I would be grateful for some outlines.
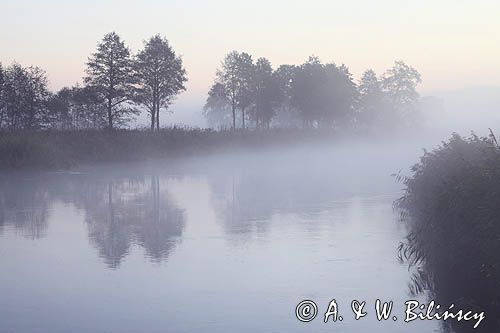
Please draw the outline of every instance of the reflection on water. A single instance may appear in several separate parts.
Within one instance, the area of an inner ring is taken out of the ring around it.
[[[117,268],[122,260],[129,252],[130,245],[134,243],[144,247],[146,255],[154,261],[159,262],[167,257],[169,253],[182,234],[184,223],[183,211],[171,202],[168,190],[161,191],[159,176],[149,176],[150,180],[109,181],[90,184],[83,188],[81,196],[84,200],[80,203],[84,210],[89,232],[89,237],[91,241],[99,250],[100,255],[110,267]]]
[[[36,239],[45,236],[48,226],[50,203],[59,200],[70,203],[83,212],[88,229],[88,237],[93,246],[98,249],[99,255],[110,268],[117,268],[129,252],[131,246],[135,244],[144,248],[146,256],[156,263],[167,258],[170,252],[179,240],[185,224],[183,210],[171,201],[168,189],[162,188],[159,176],[152,176],[137,178],[120,178],[114,179],[109,176],[98,176],[62,174],[43,175],[41,179],[18,177],[5,179],[1,187],[1,222],[0,227],[10,226],[27,238]]]
[[[14,227],[16,231],[31,239],[37,239],[45,235],[47,228],[48,204],[50,199],[47,190],[43,184],[37,180],[25,181],[16,177],[3,179],[2,180],[0,195],[0,232],[6,224]]]
[[[395,301],[399,306],[396,311],[403,318],[403,302],[408,298],[406,286],[409,277],[407,269],[396,260],[396,248],[404,232],[397,223],[391,206],[399,188],[389,176],[394,170],[378,152],[376,159],[368,148],[364,151],[281,152],[277,154],[206,158],[193,161],[169,161],[131,165],[113,165],[83,168],[77,173],[18,173],[0,177],[0,265],[8,274],[0,274],[0,332],[193,332],[202,330],[208,332],[330,332],[335,329],[347,332],[430,332],[438,327],[432,323],[377,322],[373,315],[365,321],[354,321],[348,314],[351,300],[355,298],[372,302],[378,298]],[[345,307],[346,319],[337,327],[322,323],[320,318],[309,324],[300,323],[293,314],[297,302],[309,298],[316,300],[322,308],[333,298]]]

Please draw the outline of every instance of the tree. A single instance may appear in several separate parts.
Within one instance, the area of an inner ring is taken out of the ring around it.
[[[84,79],[86,84],[93,87],[100,96],[101,99],[105,101],[107,114],[108,128],[112,130],[116,123],[125,121],[126,117],[137,112],[137,110],[123,105],[124,102],[130,101],[133,86],[132,63],[129,50],[121,39],[114,31],[105,35],[102,41],[98,44],[97,51],[89,57],[86,71],[87,75]]]
[[[311,126],[315,124],[318,126],[326,125],[333,126],[337,125],[350,119],[357,91],[347,67],[343,65],[339,67],[334,64],[322,64],[320,60],[316,57],[310,57],[306,63],[297,68],[291,87],[292,96],[291,101],[292,105],[298,109],[304,126]]]
[[[182,59],[177,56],[169,44],[167,39],[159,35],[155,35],[145,42],[144,49],[137,54],[134,64],[134,70],[137,80],[137,86],[135,90],[134,100],[138,104],[146,106],[151,118],[151,129],[154,129],[156,119],[156,128],[159,129],[159,113],[162,108],[167,109],[174,99],[176,95],[185,90],[184,84],[187,80],[186,76],[186,72],[182,65]]]
[[[356,102],[358,98],[358,89],[356,84],[354,83],[352,75],[346,65],[337,66],[332,63],[325,65],[331,91],[330,102],[333,107],[326,111],[325,120],[331,126],[335,126],[337,127],[341,125],[352,126],[355,119],[354,114]]]
[[[233,129],[236,129],[236,110],[240,109],[242,117],[242,128],[245,129],[245,110],[252,104],[251,88],[253,77],[253,61],[251,56],[245,52],[239,53],[236,51],[231,51],[224,59],[221,65],[221,68],[217,70],[216,78],[216,82],[221,83],[224,87],[230,101],[233,124]]]
[[[265,58],[259,58],[256,63],[254,71],[253,96],[254,99],[252,116],[256,124],[256,128],[259,128],[262,124],[269,128],[270,122],[275,115],[275,108],[278,104],[279,100],[279,94],[277,81],[273,74],[273,70],[269,61]]]
[[[293,65],[282,65],[272,74],[277,87],[276,97],[278,104],[275,121],[281,126],[290,127],[295,127],[301,125],[298,123],[299,117],[297,113],[297,109],[292,106],[292,88],[295,76],[297,72],[297,67]]]
[[[0,129],[1,129],[3,125],[4,113],[5,112],[4,91],[5,82],[4,71],[2,63],[0,61]]]
[[[394,110],[394,120],[401,124],[408,126],[411,126],[418,112],[418,107],[419,95],[416,89],[417,85],[422,82],[420,74],[417,70],[401,61],[396,61],[393,67],[385,72],[382,81],[382,86],[390,101]]]
[[[36,66],[24,67],[18,64],[13,64],[3,72],[3,99],[5,111],[4,114],[7,128],[16,129],[31,129],[43,127],[47,124],[47,102],[50,95],[48,88],[48,80],[45,72]]]
[[[56,93],[51,95],[48,101],[49,121],[50,126],[61,129],[68,129],[73,127],[72,106],[72,89],[65,87],[60,90]]]
[[[98,94],[94,88],[90,86],[81,87],[77,85],[72,87],[65,87],[50,96],[47,102],[47,106],[48,112],[47,117],[48,125],[54,128],[63,129],[77,129],[102,128],[106,126],[106,121],[105,117],[106,113],[105,103],[99,98]]]
[[[204,115],[208,122],[209,126],[214,127],[218,126],[224,128],[227,126],[230,126],[231,116],[231,108],[230,101],[223,85],[220,83],[215,82],[210,89],[206,103],[203,109]]]
[[[94,87],[90,86],[80,87],[75,85],[72,89],[72,113],[73,123],[75,128],[101,128],[105,127],[107,122],[106,115],[106,106],[96,88]]]
[[[364,72],[360,81],[359,88],[359,96],[358,115],[357,119],[358,125],[365,127],[372,127],[378,125],[385,108],[384,103],[384,93],[382,89],[382,83],[377,77],[376,73],[371,69]]]

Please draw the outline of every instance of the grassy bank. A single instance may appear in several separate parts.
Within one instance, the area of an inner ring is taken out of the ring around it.
[[[401,217],[408,224],[409,233],[405,242],[401,244],[400,251],[401,258],[409,263],[414,269],[412,289],[415,293],[430,291],[432,298],[442,304],[455,304],[456,308],[485,311],[486,320],[476,332],[496,332],[500,326],[500,253],[500,151],[494,137],[482,138],[474,136],[466,138],[455,135],[432,152],[426,152],[418,164],[413,167],[413,176],[402,179],[407,188],[404,195],[395,205],[401,209]],[[453,329],[457,332],[473,331],[470,323],[455,323]]]
[[[115,161],[131,161],[152,158],[162,158],[183,155],[206,153],[241,148],[256,148],[281,144],[292,144],[333,137],[332,130],[323,131],[315,130],[308,131],[296,130],[241,131],[215,131],[209,130],[172,127],[158,131],[140,130],[81,130],[61,131],[57,130],[0,132],[0,168],[40,167],[49,168],[63,168],[85,163]]]

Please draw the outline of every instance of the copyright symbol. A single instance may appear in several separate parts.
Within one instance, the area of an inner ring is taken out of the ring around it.
[[[313,301],[309,300],[304,300],[297,305],[295,313],[298,320],[302,321],[303,322],[309,322],[315,319],[316,315],[317,317],[318,310],[317,306]]]

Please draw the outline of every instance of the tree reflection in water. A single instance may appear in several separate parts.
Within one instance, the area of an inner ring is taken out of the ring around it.
[[[11,227],[20,232],[27,238],[37,239],[45,236],[48,226],[49,206],[57,200],[72,205],[83,211],[90,241],[99,250],[99,255],[109,268],[118,268],[120,264],[129,253],[132,246],[137,245],[143,248],[147,257],[154,262],[160,262],[166,259],[179,240],[185,225],[184,211],[174,203],[159,176],[147,176],[136,178],[127,176],[119,177],[88,175],[75,175],[63,173],[37,177],[33,180],[20,177],[11,177],[0,180],[0,231],[7,227]]]
[[[167,191],[161,191],[159,176],[150,176],[148,181],[130,180],[126,181],[112,180],[96,184],[88,188],[89,194],[84,196],[87,200],[83,204],[91,242],[98,248],[100,255],[110,268],[117,268],[128,253],[133,243],[144,248],[146,256],[155,262],[160,262],[167,258],[169,254],[182,234],[184,226],[184,212],[173,203]]]
[[[26,238],[33,239],[38,239],[44,237],[47,231],[48,225],[47,221],[49,213],[50,194],[44,180],[40,179],[30,179],[22,177],[13,176],[0,179],[0,232],[7,226],[12,227]]]

